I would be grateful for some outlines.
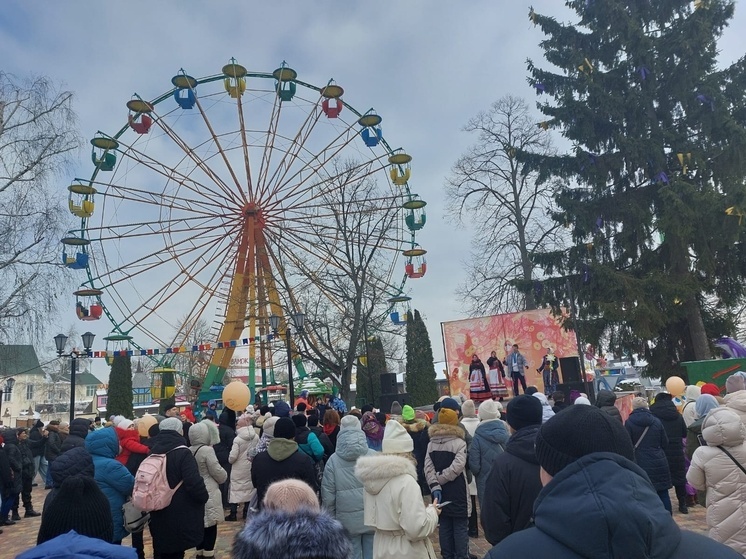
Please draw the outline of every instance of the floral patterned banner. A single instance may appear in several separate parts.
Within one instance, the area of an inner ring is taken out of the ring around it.
[[[548,348],[552,348],[558,357],[569,357],[578,355],[576,338],[574,332],[564,330],[548,308],[530,311],[459,320],[441,323],[449,381],[452,395],[463,394],[465,398],[469,398],[469,384],[468,371],[472,355],[476,353],[485,365],[492,351],[496,351],[498,359],[503,360],[513,344],[517,343],[521,352],[525,357],[529,368],[526,372],[527,385],[536,385],[541,393],[543,389],[542,376],[537,371]]]

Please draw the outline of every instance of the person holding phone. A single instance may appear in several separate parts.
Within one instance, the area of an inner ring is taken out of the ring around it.
[[[362,482],[364,489],[364,524],[375,528],[373,548],[373,559],[428,559],[436,557],[429,537],[436,529],[440,512],[437,499],[429,506],[424,506],[417,478],[414,458],[412,454],[414,446],[412,439],[403,426],[398,421],[388,421],[385,427],[382,445],[382,453],[358,458],[355,469],[355,475]]]

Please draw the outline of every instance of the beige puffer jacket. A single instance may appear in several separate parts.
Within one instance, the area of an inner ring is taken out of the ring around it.
[[[726,395],[724,399],[725,406],[738,414],[743,424],[746,425],[746,390],[742,390]]]
[[[702,427],[702,435],[708,445],[697,448],[693,455],[687,479],[697,490],[706,490],[707,511],[706,516],[710,537],[730,547],[739,553],[746,555],[746,475],[719,446],[723,447],[742,465],[746,466],[746,428],[736,413],[727,408],[722,407],[711,411],[704,420]]]

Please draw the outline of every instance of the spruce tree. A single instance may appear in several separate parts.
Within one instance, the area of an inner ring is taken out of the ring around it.
[[[568,0],[565,5],[577,14],[577,22],[566,24],[530,11],[529,17],[547,37],[540,43],[550,67],[541,68],[529,60],[530,82],[540,97],[539,109],[546,115],[538,127],[558,130],[573,146],[570,152],[554,157],[523,156],[540,174],[540,181],[561,177],[567,182],[557,197],[553,218],[567,229],[573,245],[567,250],[535,255],[535,260],[544,270],[547,280],[530,287],[557,310],[568,305],[570,296],[578,302],[578,326],[585,342],[607,342],[614,354],[643,354],[654,373],[666,376],[675,371],[678,361],[710,358],[710,338],[733,331],[732,309],[743,302],[746,265],[743,216],[746,211],[745,105],[746,65],[742,59],[726,69],[717,69],[717,42],[733,14],[734,2],[727,0],[623,0]]]
[[[117,355],[113,357],[109,379],[107,398],[107,416],[116,415],[122,415],[128,418],[133,418],[133,396],[132,379],[131,358],[128,356],[119,356]]]
[[[433,353],[428,331],[419,311],[415,309],[414,315],[408,310],[407,317],[406,344],[406,360],[405,383],[410,400],[412,406],[422,406],[434,403],[438,399]]]
[[[357,399],[367,404],[377,405],[381,394],[380,385],[380,375],[387,372],[385,353],[381,339],[372,335],[368,340],[367,345],[367,365],[358,364],[357,372],[356,391]]]

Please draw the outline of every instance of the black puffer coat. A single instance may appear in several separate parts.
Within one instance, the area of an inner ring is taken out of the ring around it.
[[[655,403],[650,407],[650,412],[661,421],[668,437],[668,444],[664,449],[668,463],[672,482],[674,486],[682,486],[686,484],[686,470],[684,454],[684,444],[682,439],[686,438],[687,434],[687,428],[683,418],[671,400],[657,399]]]
[[[414,447],[413,454],[417,463],[416,468],[419,484],[423,495],[430,495],[430,491],[424,473],[424,464],[429,442],[429,437],[428,433],[429,425],[424,419],[416,419],[411,422],[400,421],[412,439]]]
[[[230,473],[231,467],[229,457],[236,434],[235,428],[236,422],[236,414],[233,410],[224,409],[221,413],[219,418],[218,429],[220,438],[220,442],[214,445],[215,454],[220,464],[226,471]]]
[[[45,498],[43,512],[46,508],[49,502],[53,500],[62,484],[68,477],[77,476],[89,477],[94,480],[95,474],[95,469],[91,454],[83,447],[76,447],[61,455],[53,462],[49,465],[53,486]]]
[[[35,469],[33,453],[28,440],[23,441],[19,439],[18,446],[22,459],[22,464],[23,478],[29,480],[33,480]]]
[[[29,443],[34,457],[43,456],[45,451],[46,440],[42,433],[44,426],[43,422],[41,420],[37,420],[34,425],[29,431]]]
[[[5,448],[12,471],[14,476],[12,488],[13,494],[18,494],[22,491],[23,481],[22,475],[23,469],[23,460],[21,452],[18,446],[17,431],[14,429],[6,429],[3,433],[5,444]]]
[[[615,393],[612,391],[603,389],[598,392],[595,405],[602,410],[622,423],[622,417],[620,411],[616,408],[615,403],[617,398]]]
[[[13,486],[12,472],[5,448],[0,445],[0,497],[5,498],[10,498],[12,492]]]
[[[640,443],[635,450],[635,461],[647,474],[656,491],[668,490],[672,486],[670,473],[664,449],[668,444],[668,438],[661,422],[647,408],[641,408],[633,411],[625,424],[633,445]],[[646,427],[650,427],[641,440]]]
[[[535,443],[539,425],[521,428],[509,438],[504,451],[495,458],[494,464],[485,485],[485,496],[481,512],[481,520],[487,541],[495,545],[511,534],[529,527],[531,523],[534,502],[542,488],[539,472],[540,468],[535,453]]]
[[[63,442],[61,448],[61,454],[73,448],[80,447],[85,447],[85,439],[89,432],[90,422],[88,419],[82,418],[76,418],[71,422],[69,429],[69,433]]]
[[[184,482],[175,493],[169,506],[164,509],[151,513],[150,529],[153,539],[153,546],[156,553],[176,553],[195,547],[202,541],[204,533],[204,521],[205,505],[209,496],[195,459],[188,448],[174,450],[168,454],[166,467],[169,486],[173,489],[180,481]],[[181,445],[186,446],[186,440],[176,431],[166,430],[159,433],[151,450],[153,454],[163,454]]]
[[[52,462],[60,455],[63,441],[59,431],[59,426],[50,424],[47,427],[48,434],[45,447],[45,457],[48,462]]]

